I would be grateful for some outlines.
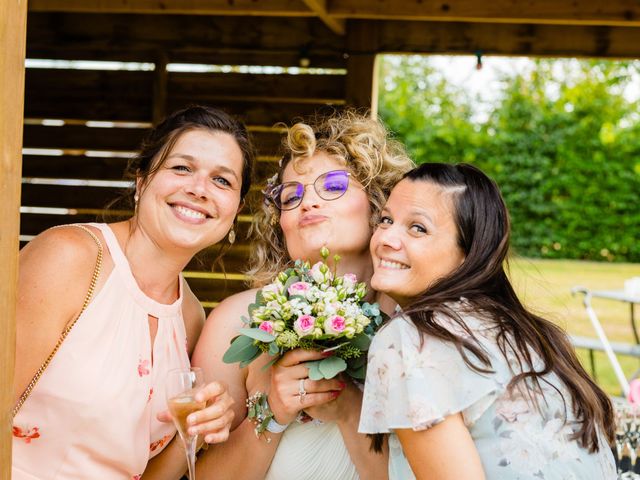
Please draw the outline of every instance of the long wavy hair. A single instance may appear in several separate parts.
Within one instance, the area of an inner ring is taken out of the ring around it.
[[[559,391],[566,405],[572,408],[577,422],[573,437],[582,447],[594,452],[599,450],[598,429],[604,433],[610,443],[613,439],[614,421],[612,405],[608,397],[593,381],[581,365],[564,331],[549,321],[528,311],[518,298],[505,271],[509,249],[510,223],[507,208],[496,184],[476,167],[466,164],[427,163],[420,166],[405,175],[404,179],[415,182],[430,182],[452,192],[458,245],[465,256],[464,262],[447,276],[438,280],[406,306],[404,311],[421,333],[453,344],[471,369],[480,372],[492,372],[492,366],[489,358],[459,314],[448,306],[464,297],[470,311],[495,324],[497,345],[505,359],[516,357],[520,370],[509,383],[509,390],[524,383],[529,401],[536,402],[536,392],[541,392],[541,383],[548,383],[544,376],[553,373],[563,382],[570,397],[570,401]],[[438,321],[438,316],[445,316],[462,329],[464,335],[458,335]],[[542,361],[543,369],[533,369],[535,358]]]
[[[393,186],[401,179],[403,175],[415,166],[408,156],[402,144],[392,139],[383,124],[377,120],[350,110],[327,117],[318,117],[307,123],[301,122],[294,124],[288,131],[283,143],[284,152],[277,174],[268,182],[271,186],[281,183],[284,170],[291,162],[297,171],[298,165],[318,152],[323,152],[342,163],[363,187],[369,199],[372,216],[371,223],[372,228],[376,223],[375,219],[383,206]],[[279,213],[267,196],[262,206],[254,215],[252,230],[255,240],[251,253],[250,266],[247,273],[251,278],[253,287],[259,287],[273,280],[276,274],[290,265],[291,261],[288,254],[285,237],[279,224]]]

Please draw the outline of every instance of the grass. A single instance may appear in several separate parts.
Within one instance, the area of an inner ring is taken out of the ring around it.
[[[586,314],[582,301],[582,295],[574,297],[570,293],[572,286],[581,285],[592,290],[623,290],[625,280],[634,276],[640,276],[640,264],[606,263],[563,260],[538,260],[516,258],[511,261],[510,272],[513,284],[520,297],[532,311],[556,323],[571,334],[595,338],[596,334]],[[593,299],[592,304],[610,341],[634,342],[630,322],[629,304],[603,299]],[[596,352],[596,368],[595,379],[606,392],[613,395],[620,395],[620,388],[604,352]],[[618,356],[619,360],[627,377],[631,377],[640,367],[640,360],[630,357]],[[590,371],[588,352],[580,349],[578,353],[586,369]],[[636,306],[636,320],[640,323],[640,306]]]

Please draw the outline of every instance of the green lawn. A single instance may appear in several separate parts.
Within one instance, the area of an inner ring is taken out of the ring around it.
[[[593,290],[606,290],[623,289],[625,279],[635,276],[640,276],[640,264],[605,263],[561,260],[538,260],[515,258],[511,260],[511,277],[514,285],[520,296],[531,310],[555,322],[572,334],[590,337],[597,337],[582,305],[582,296],[572,297],[570,291],[573,286],[581,285]],[[592,303],[608,337],[612,341],[633,342],[633,337],[629,321],[630,315],[628,304],[602,299],[594,299]],[[606,357],[603,352],[596,354],[596,380],[609,394],[619,394],[620,389]],[[640,360],[628,357],[618,357],[627,376],[631,376],[640,366]],[[590,370],[587,351],[578,351],[586,369]],[[636,319],[640,322],[640,306],[636,306]]]

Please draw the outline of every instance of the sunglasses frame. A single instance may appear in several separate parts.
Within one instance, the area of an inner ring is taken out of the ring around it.
[[[295,181],[281,183],[270,188],[266,195],[267,197],[276,208],[281,211],[288,211],[299,207],[302,202],[308,186],[312,185],[317,195],[322,199],[326,201],[331,201],[339,199],[345,194],[349,187],[350,183],[351,172],[345,169],[338,169],[325,172],[319,175],[313,182],[305,184]],[[316,183],[323,177],[336,172],[342,172],[346,174],[347,184],[345,190],[337,197],[328,199],[323,197],[316,186]],[[303,191],[298,202],[293,207],[287,208],[283,208],[276,199],[284,188],[289,185],[297,185],[302,186]]]

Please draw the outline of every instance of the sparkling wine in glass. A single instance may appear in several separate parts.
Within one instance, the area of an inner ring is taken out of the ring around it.
[[[184,444],[186,453],[190,480],[195,480],[195,453],[196,449],[197,435],[189,435],[188,430],[187,417],[192,413],[202,409],[206,406],[205,402],[199,402],[195,400],[195,395],[198,390],[204,386],[203,378],[203,374],[200,368],[193,367],[189,369],[177,369],[169,371],[167,375],[166,392],[167,403],[180,437]]]

